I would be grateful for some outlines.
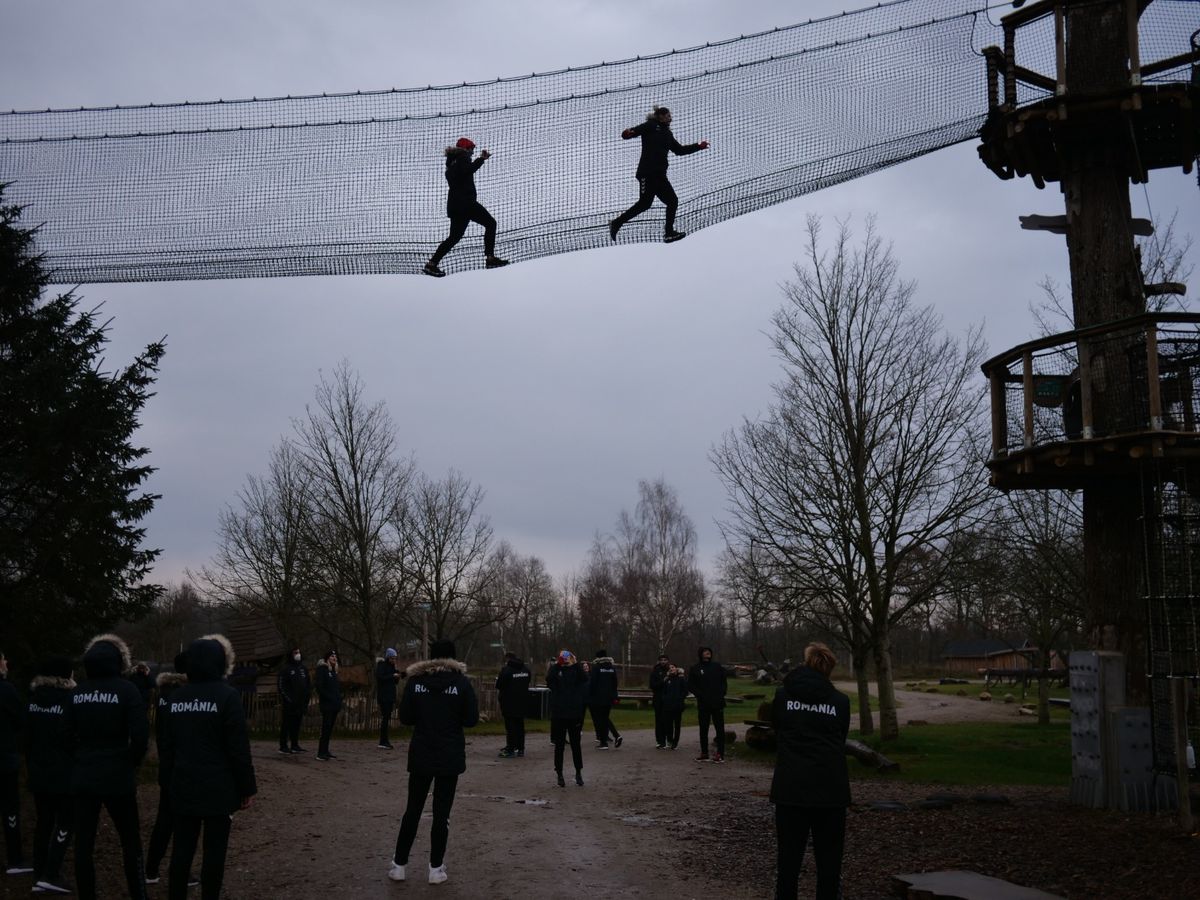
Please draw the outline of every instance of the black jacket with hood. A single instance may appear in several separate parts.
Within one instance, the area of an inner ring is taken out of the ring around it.
[[[187,816],[206,817],[232,814],[239,808],[243,799],[254,795],[257,791],[244,712],[239,693],[224,680],[233,669],[234,657],[232,647],[223,635],[208,635],[191,642],[188,651],[188,681],[174,690],[170,696],[169,726],[164,735],[164,756],[171,767],[170,789],[174,813]]]
[[[605,707],[612,707],[617,701],[619,692],[618,683],[618,675],[612,656],[602,656],[592,661],[589,682],[588,704],[592,706]]]
[[[19,737],[23,727],[23,716],[20,698],[15,688],[6,678],[0,677],[0,772],[19,772]]]
[[[102,796],[132,793],[136,788],[135,771],[145,756],[149,739],[149,726],[146,707],[137,688],[121,674],[130,666],[129,650],[123,640],[111,633],[94,637],[85,650],[83,661],[87,679],[74,690],[68,713],[68,726],[75,748],[72,782],[75,792]]]
[[[317,662],[316,679],[316,687],[320,709],[322,713],[339,711],[342,706],[342,699],[341,686],[336,671],[331,667],[325,658]]]
[[[776,804],[824,808],[847,807],[850,801],[845,745],[850,723],[850,702],[847,696],[836,690],[828,678],[812,668],[802,666],[788,673],[775,695],[772,707],[772,719],[778,742],[777,760],[769,799]]]
[[[154,723],[156,744],[159,760],[158,783],[161,787],[169,787],[171,780],[171,770],[172,760],[164,753],[164,746],[168,739],[167,735],[170,721],[170,699],[179,687],[187,683],[187,675],[179,672],[161,672],[156,679],[156,685],[158,689]]]
[[[448,183],[447,216],[452,217],[469,213],[477,201],[477,192],[474,180],[474,174],[486,161],[482,158],[472,159],[471,153],[458,148],[452,148],[447,155],[445,176]]]
[[[572,721],[583,721],[588,695],[588,675],[577,662],[570,665],[562,666],[555,664],[550,667],[546,676],[547,685],[551,693],[549,706],[551,718]]]
[[[685,706],[685,700],[689,692],[687,678],[681,673],[663,678],[659,701],[660,707],[664,712],[671,713],[682,712]]]
[[[309,705],[311,694],[311,686],[309,673],[302,660],[297,662],[289,656],[279,673],[277,680],[277,687],[281,704],[294,714],[303,715]]]
[[[652,693],[654,706],[658,706],[661,701],[661,691],[664,683],[668,676],[669,668],[669,664],[657,663],[653,668],[649,677],[649,687]]]
[[[466,665],[454,659],[437,658],[416,663],[407,669],[407,680],[398,711],[400,723],[414,727],[409,746],[407,770],[411,773],[426,775],[458,775],[466,770],[464,728],[476,726],[479,719],[477,699],[466,673]]]
[[[514,657],[508,660],[498,675],[496,686],[502,715],[509,718],[524,717],[526,713],[528,692],[532,679],[530,669],[519,659]]]
[[[67,713],[76,684],[72,678],[40,675],[31,682],[26,721],[26,753],[29,787],[32,792],[59,795],[71,793],[71,777],[73,765],[73,749],[68,728]]]
[[[398,672],[395,666],[386,659],[377,659],[375,673],[377,701],[380,706],[394,707],[397,699],[397,678]]]
[[[669,126],[652,116],[644,122],[628,130],[641,138],[641,154],[636,172],[636,177],[666,177],[669,164],[668,152],[673,152],[678,155],[687,155],[701,150],[699,144],[681,145],[674,137]]]
[[[688,676],[688,687],[691,693],[695,695],[699,704],[710,709],[719,709],[725,706],[725,697],[727,690],[727,677],[724,667],[714,659],[704,663],[703,656],[705,651],[712,652],[710,647],[701,647],[698,651],[699,661],[690,670]]]

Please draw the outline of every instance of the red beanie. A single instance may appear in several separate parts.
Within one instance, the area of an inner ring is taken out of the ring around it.
[[[457,141],[455,146],[460,149],[469,150],[473,150],[476,145],[469,138],[461,137]]]

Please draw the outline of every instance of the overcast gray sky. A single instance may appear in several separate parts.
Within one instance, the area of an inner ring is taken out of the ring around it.
[[[665,477],[697,524],[703,566],[718,554],[725,495],[707,457],[724,432],[766,408],[779,370],[765,333],[799,252],[806,214],[862,219],[873,211],[922,302],[935,306],[953,333],[981,322],[992,353],[1021,342],[1034,331],[1028,307],[1044,274],[1067,282],[1063,239],[1019,230],[1018,213],[1062,213],[1059,190],[999,180],[981,165],[970,142],[823,192],[699,232],[680,244],[619,246],[437,280],[417,277],[342,277],[83,286],[84,305],[102,303],[113,322],[109,357],[115,365],[129,360],[137,348],[166,334],[169,348],[138,439],[152,449],[153,489],[164,495],[148,522],[150,544],[164,549],[155,577],[171,582],[210,559],[218,511],[254,473],[310,400],[319,373],[347,358],[399,424],[399,442],[431,476],[455,467],[487,491],[485,508],[497,532],[521,553],[539,555],[557,576],[581,567],[594,534],[636,503],[638,479]],[[726,0],[583,0],[429,3],[388,0],[247,0],[224,4],[147,0],[10,2],[0,3],[0,109],[100,105],[364,90],[489,79],[683,47],[853,8],[855,0],[737,3]],[[1200,234],[1200,199],[1194,175],[1161,171],[1132,193],[1135,214],[1166,222],[1178,210],[1181,231]],[[684,141],[704,137],[704,123],[676,120],[675,132]]]

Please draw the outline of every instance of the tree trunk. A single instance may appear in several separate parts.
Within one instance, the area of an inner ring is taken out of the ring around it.
[[[883,740],[894,740],[899,737],[898,716],[893,680],[891,656],[887,619],[886,614],[878,618],[878,628],[883,629],[883,634],[877,634],[874,649],[877,688],[879,704],[880,735]]]
[[[852,665],[857,685],[857,697],[859,710],[860,734],[864,736],[873,734],[875,729],[873,715],[870,704],[869,675],[865,648],[853,652]]]
[[[1049,725],[1050,721],[1049,702],[1049,682],[1047,674],[1050,660],[1050,650],[1044,646],[1038,655],[1040,671],[1038,679],[1038,696],[1037,709],[1039,725]]]

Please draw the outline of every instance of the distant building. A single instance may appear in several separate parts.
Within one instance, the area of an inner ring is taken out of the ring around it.
[[[943,651],[943,668],[947,674],[978,676],[983,669],[1002,669],[1009,670],[1033,668],[1037,650],[1027,639],[1019,647],[1012,642],[996,639],[974,639],[948,642]]]

